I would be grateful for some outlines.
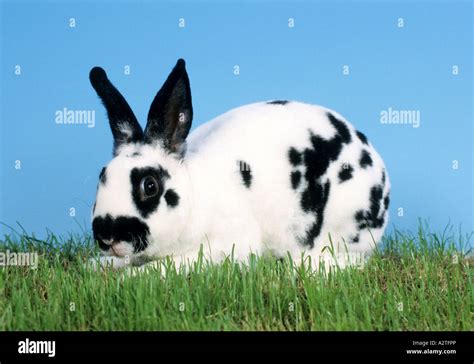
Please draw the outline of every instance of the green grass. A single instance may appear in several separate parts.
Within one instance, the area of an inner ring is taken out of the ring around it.
[[[375,253],[363,269],[352,268],[326,274],[291,268],[289,262],[284,263],[264,258],[251,257],[247,264],[237,264],[229,259],[219,266],[198,262],[187,276],[170,270],[163,280],[156,271],[124,279],[122,274],[112,271],[94,272],[85,268],[85,263],[94,251],[90,239],[70,238],[62,241],[51,233],[45,242],[21,235],[7,236],[0,243],[0,250],[39,252],[39,264],[37,269],[14,266],[0,267],[0,330],[472,330],[472,267],[473,259],[461,252],[466,244],[465,238],[454,238],[450,233],[432,234],[421,227],[416,235],[398,232],[386,238],[382,248]]]

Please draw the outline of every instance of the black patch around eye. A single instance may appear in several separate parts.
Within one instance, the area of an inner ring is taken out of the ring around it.
[[[354,169],[353,168],[350,164],[348,165],[343,165],[338,175],[339,177],[340,183],[341,183],[352,178]]]
[[[103,183],[101,184],[105,185],[107,178],[106,171],[106,167],[103,167],[100,173],[99,178],[100,183]]]
[[[360,161],[359,160],[360,165],[362,168],[366,168],[368,166],[372,166],[372,159],[369,152],[365,150],[363,150],[361,154]]]
[[[239,166],[239,170],[245,187],[250,188],[252,181],[252,172],[249,164],[243,161],[237,161],[237,162]]]
[[[368,145],[368,140],[366,136],[362,132],[358,131],[356,131],[356,134],[357,136],[363,144]]]
[[[300,152],[299,152],[293,147],[291,147],[288,152],[288,157],[291,164],[291,165],[296,166],[300,165],[302,161],[302,157]]]
[[[101,216],[94,218],[92,226],[94,239],[98,242],[100,249],[105,250],[109,250],[110,246],[104,243],[104,240],[112,240],[128,242],[132,244],[134,248],[134,254],[142,251],[147,247],[148,243],[147,239],[149,234],[149,229],[147,225],[136,217],[120,216],[113,218],[108,214],[104,217]]]
[[[130,177],[132,186],[132,197],[135,204],[141,216],[145,218],[149,216],[152,212],[156,211],[159,205],[159,201],[163,193],[164,186],[164,182],[169,176],[168,172],[160,167],[148,167],[144,168],[136,168],[132,169]],[[147,176],[153,176],[158,183],[158,194],[145,200],[141,200],[140,188],[140,184],[142,179]]]
[[[285,105],[290,102],[287,100],[275,100],[267,102],[267,104],[272,105]]]
[[[172,189],[168,189],[165,194],[164,197],[165,200],[168,206],[172,207],[176,207],[179,203],[179,195]]]
[[[297,189],[300,183],[301,177],[301,172],[299,171],[293,171],[291,174],[291,181],[292,187],[295,191]]]

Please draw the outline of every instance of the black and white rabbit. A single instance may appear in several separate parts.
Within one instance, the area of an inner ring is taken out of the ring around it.
[[[170,256],[178,263],[194,261],[202,247],[205,256],[215,262],[231,254],[238,260],[245,260],[251,253],[281,257],[290,254],[295,262],[300,262],[303,256],[310,256],[316,267],[323,258],[341,266],[352,264],[351,257],[367,256],[381,239],[387,223],[390,186],[384,163],[364,134],[358,131],[339,114],[323,107],[291,101],[272,101],[255,103],[234,109],[200,126],[188,136],[193,118],[191,91],[184,60],[180,59],[151,104],[146,127],[143,131],[127,102],[109,80],[103,69],[96,67],[90,71],[90,81],[106,108],[114,140],[114,158],[102,169],[93,211],[93,235],[105,257],[102,262],[119,267]]]

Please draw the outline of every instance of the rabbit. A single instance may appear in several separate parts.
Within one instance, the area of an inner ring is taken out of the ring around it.
[[[288,256],[296,263],[310,262],[312,269],[322,263],[344,267],[365,261],[380,241],[387,225],[390,196],[390,183],[383,160],[363,133],[357,130],[337,112],[323,107],[294,101],[274,100],[249,104],[233,109],[198,127],[190,133],[193,111],[190,84],[184,60],[180,58],[152,102],[145,129],[141,128],[128,103],[110,81],[102,68],[94,67],[90,72],[90,81],[106,109],[113,137],[113,159],[101,170],[92,217],[93,236],[102,252],[101,265],[112,265],[116,268],[154,265],[160,258],[169,257],[177,264],[187,264],[196,260],[201,249],[206,258],[216,264],[229,255],[238,261],[245,261],[251,254],[272,256],[278,259]]]

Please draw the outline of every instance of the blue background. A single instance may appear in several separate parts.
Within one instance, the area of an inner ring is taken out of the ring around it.
[[[443,229],[449,222],[467,232],[473,231],[473,162],[472,59],[473,40],[471,2],[245,2],[170,2],[150,3],[108,2],[32,3],[7,1],[1,4],[1,118],[0,221],[12,226],[19,222],[29,231],[43,237],[48,229],[60,235],[90,229],[90,214],[100,169],[111,159],[112,139],[105,112],[88,80],[89,69],[97,65],[104,67],[112,81],[124,95],[143,126],[152,99],[178,58],[185,57],[190,77],[195,111],[194,127],[232,108],[248,103],[271,99],[290,99],[323,105],[338,111],[367,135],[385,160],[392,181],[391,228],[416,229],[419,218],[426,219],[434,229]],[[384,125],[380,123],[380,111],[389,109],[420,110],[422,123],[418,129],[408,125]],[[96,110],[96,124],[93,129],[83,125],[59,125],[55,123],[55,111],[64,109]],[[240,65],[240,76],[233,75],[233,65]],[[179,18],[185,18],[186,28],[178,28]],[[343,75],[343,65],[350,65],[350,75]],[[459,75],[452,75],[452,65],[459,65]],[[288,18],[294,18],[295,28],[288,28]],[[22,75],[15,75],[15,65],[21,65]],[[124,65],[130,65],[131,75],[124,75]],[[404,18],[404,28],[397,28],[397,20]],[[75,18],[76,28],[69,27],[69,18]],[[453,160],[459,161],[459,170],[452,169]],[[15,169],[15,160],[21,160],[21,170]],[[69,216],[70,208],[76,208],[76,217]],[[404,216],[396,215],[399,207],[404,208]],[[0,236],[10,230],[0,226]]]

